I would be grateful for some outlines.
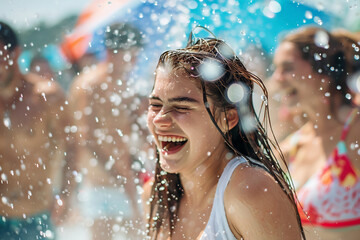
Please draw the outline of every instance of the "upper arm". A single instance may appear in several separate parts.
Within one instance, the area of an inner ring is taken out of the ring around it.
[[[85,114],[85,110],[88,105],[88,91],[90,91],[81,87],[82,82],[86,80],[87,79],[80,78],[76,78],[78,79],[75,79],[71,87],[68,98],[71,111],[71,116],[72,120],[76,126],[77,128],[77,137],[80,142],[85,139],[88,131],[87,114]]]
[[[229,225],[235,236],[239,238],[242,237],[245,239],[301,239],[300,230],[296,216],[296,209],[281,188],[268,173],[266,173],[263,169],[251,167],[238,167],[235,171],[225,192],[224,201],[225,209]]]

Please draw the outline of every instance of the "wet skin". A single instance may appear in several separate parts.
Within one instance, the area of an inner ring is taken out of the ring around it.
[[[218,180],[232,155],[218,131],[213,124],[202,101],[202,93],[198,84],[183,71],[169,71],[159,68],[157,72],[154,88],[149,98],[148,126],[155,139],[156,145],[159,151],[161,167],[168,172],[179,173],[182,185],[184,189],[184,194],[181,200],[176,222],[171,239],[200,239],[209,219]],[[264,170],[250,166],[245,163],[238,167],[234,172],[224,194],[224,204],[227,221],[232,232],[237,239],[300,239],[299,230],[295,227],[289,228],[289,226],[297,226],[295,214],[286,196],[275,182]],[[235,126],[238,121],[236,110],[228,111],[228,130]],[[151,181],[144,188],[144,203],[151,197]],[[222,130],[227,129],[225,124],[224,113],[219,113],[218,124]],[[169,137],[177,139],[184,143],[180,146],[168,145]],[[160,239],[169,239],[167,234],[169,230],[166,224],[160,231],[163,235]],[[149,213],[148,204],[143,208]],[[276,224],[263,224],[273,222],[276,218]],[[213,105],[209,98],[211,110]]]

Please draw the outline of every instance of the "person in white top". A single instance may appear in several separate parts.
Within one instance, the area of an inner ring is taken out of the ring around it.
[[[157,158],[154,179],[144,186],[143,202],[148,224],[147,239],[305,239],[296,204],[296,199],[287,174],[281,168],[279,162],[275,159],[269,139],[253,107],[252,98],[254,84],[260,85],[264,92],[264,101],[268,93],[261,80],[247,70],[239,59],[225,42],[216,38],[202,39],[194,39],[191,32],[187,46],[183,49],[166,51],[160,57],[156,71],[154,87],[149,97],[148,126],[153,136],[157,151]],[[266,111],[268,106],[264,104]]]

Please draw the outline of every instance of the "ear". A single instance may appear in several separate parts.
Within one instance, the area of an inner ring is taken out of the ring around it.
[[[226,115],[224,111],[221,115],[221,128],[223,132],[228,131],[229,131],[235,127],[238,123],[239,121],[239,117],[236,109],[231,109],[226,112]],[[226,122],[229,125],[227,126],[226,127]]]
[[[229,130],[233,129],[238,123],[239,122],[239,118],[238,113],[236,109],[231,109],[229,110],[228,110],[226,114],[228,123]]]
[[[21,54],[21,48],[19,46],[17,47],[13,50],[12,50],[10,54],[11,58],[15,63]]]

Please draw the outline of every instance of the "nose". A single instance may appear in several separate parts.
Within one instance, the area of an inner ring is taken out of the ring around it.
[[[164,109],[163,109],[157,113],[156,114],[153,119],[153,123],[156,127],[160,129],[163,128],[168,128],[172,126],[173,122],[170,111],[164,111]]]
[[[272,80],[278,83],[282,83],[286,80],[285,77],[285,76],[284,72],[280,69],[276,68],[271,78],[272,78]]]

